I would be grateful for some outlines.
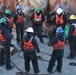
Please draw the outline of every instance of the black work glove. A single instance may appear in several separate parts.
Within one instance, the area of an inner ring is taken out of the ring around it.
[[[23,48],[22,51],[24,51]]]
[[[36,52],[39,53],[40,53],[40,49],[39,51]]]

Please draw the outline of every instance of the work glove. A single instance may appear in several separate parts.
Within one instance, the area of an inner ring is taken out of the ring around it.
[[[36,52],[39,53],[40,53],[40,49],[39,51]]]
[[[39,52],[37,52],[37,56],[42,56],[42,54],[39,50]]]

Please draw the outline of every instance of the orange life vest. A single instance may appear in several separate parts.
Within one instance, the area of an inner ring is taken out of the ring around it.
[[[22,16],[18,14],[18,19],[17,17],[16,23],[23,23],[24,22],[24,18],[22,14]]]
[[[2,30],[0,30],[0,40],[4,42],[6,41],[5,37],[1,34]]]
[[[72,34],[74,36],[76,36],[76,24],[73,24],[75,28],[75,29]]]
[[[63,42],[59,40],[58,39],[58,43],[54,44],[53,47],[55,49],[64,49],[64,42]]]
[[[35,11],[34,16],[34,20],[38,19],[41,20],[42,20],[42,14],[41,14],[38,16]]]
[[[12,19],[6,17],[6,18],[9,23],[8,27],[6,28],[12,28],[13,27],[13,23]]]
[[[62,25],[64,21],[63,20],[63,15],[62,15],[59,17],[56,13],[56,24],[58,25]]]
[[[23,45],[23,49],[26,50],[35,50],[35,48],[33,44],[32,45],[32,41],[33,37],[32,36],[28,42],[24,41]]]

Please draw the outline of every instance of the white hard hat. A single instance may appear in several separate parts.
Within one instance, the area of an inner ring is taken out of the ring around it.
[[[26,29],[26,32],[29,32],[34,33],[33,29],[34,28],[30,27]]]
[[[56,14],[60,14],[64,11],[60,8],[58,8],[56,12],[58,13]]]

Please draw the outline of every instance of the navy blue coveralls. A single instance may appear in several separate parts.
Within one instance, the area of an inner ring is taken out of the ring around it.
[[[42,15],[42,19],[39,24],[35,23],[34,20],[34,14],[33,14],[31,19],[33,23],[34,34],[36,35],[38,32],[38,36],[41,43],[42,42],[43,43],[42,30],[42,24],[44,20],[44,17],[41,10],[38,14],[37,12],[35,13],[39,16],[41,13]]]
[[[4,63],[5,60],[6,68],[6,69],[10,69],[11,68],[10,61],[10,41],[12,37],[11,36],[9,33],[9,31],[7,30],[5,25],[4,24],[0,24],[0,30],[2,30],[1,34],[5,37],[6,41],[4,41],[0,40],[0,45],[3,46],[0,51],[0,65],[2,66]],[[5,58],[4,56],[5,54]]]
[[[16,30],[17,38],[17,43],[19,44],[23,37],[24,33],[24,22],[22,18],[21,20],[21,17],[19,22],[17,22],[18,18],[18,15],[24,18],[25,16],[23,12],[19,13],[18,14],[18,9],[16,13],[14,16],[13,20],[16,26]]]
[[[76,54],[76,35],[73,35],[73,33],[76,27],[75,26],[71,24],[70,28],[69,26],[68,38],[70,48],[70,52],[69,56],[70,58],[74,58]],[[75,22],[74,24],[76,24]]]
[[[25,69],[28,73],[30,69],[30,59],[32,62],[33,68],[35,73],[38,73],[39,71],[37,59],[36,51],[37,49],[38,54],[40,51],[38,45],[38,44],[35,38],[33,36],[32,42],[33,46],[34,46],[36,50],[31,50],[32,49],[28,50],[24,50],[22,49],[24,53],[25,66]],[[24,40],[24,41],[28,42],[33,35],[32,33],[27,33],[27,35],[25,35]],[[23,43],[22,47],[23,49],[23,45],[24,45]]]

